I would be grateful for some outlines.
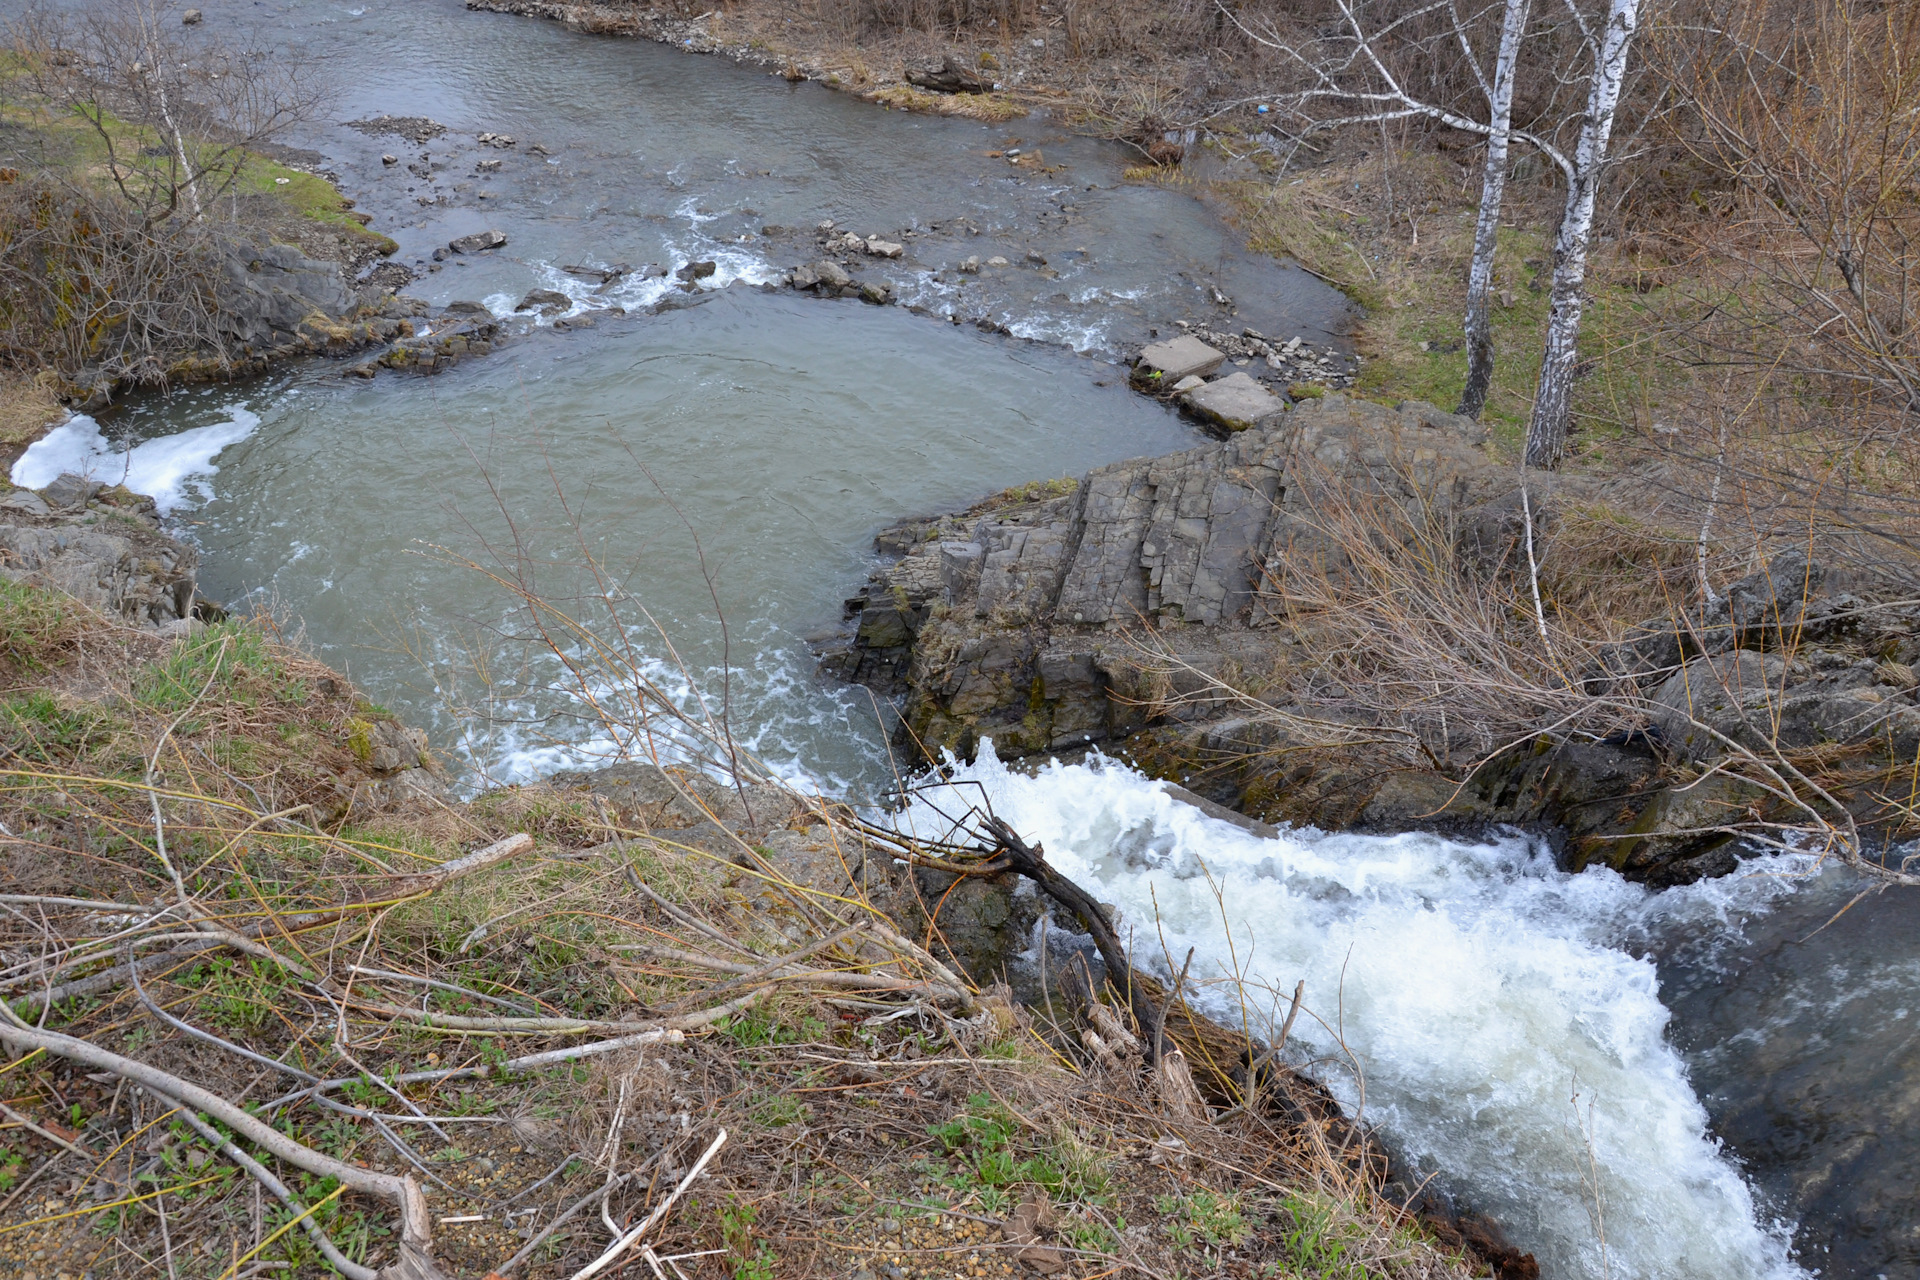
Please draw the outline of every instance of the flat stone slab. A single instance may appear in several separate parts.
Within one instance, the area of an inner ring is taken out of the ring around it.
[[[1145,347],[1135,371],[1135,379],[1152,379],[1168,387],[1189,376],[1205,376],[1218,368],[1225,358],[1223,353],[1193,337],[1183,336]]]
[[[1185,393],[1183,403],[1197,414],[1230,431],[1239,431],[1251,428],[1285,410],[1286,403],[1244,372],[1237,372],[1228,377],[1209,383]]]

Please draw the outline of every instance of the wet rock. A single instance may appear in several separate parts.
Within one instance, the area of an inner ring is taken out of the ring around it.
[[[862,250],[870,256],[892,259],[900,258],[904,252],[904,246],[898,243],[884,241],[877,238],[870,238],[861,243]]]
[[[892,282],[881,280],[863,282],[859,287],[859,295],[863,301],[877,305],[890,305],[895,299],[895,289]]]
[[[496,228],[455,238],[447,246],[450,251],[457,254],[468,254],[494,250],[502,247],[508,243],[508,237]]]
[[[714,260],[689,261],[674,273],[677,279],[688,283],[712,277],[717,272],[717,264]]]
[[[573,304],[571,299],[566,294],[550,289],[534,289],[527,293],[520,303],[515,307],[516,312],[538,311],[543,315],[551,316],[570,310]]]
[[[477,142],[482,145],[498,148],[506,148],[515,145],[515,140],[512,136],[491,132],[483,132],[477,136]]]
[[[823,259],[812,264],[807,270],[811,271],[816,285],[838,290],[852,287],[854,283],[853,277],[838,264],[828,259]]]
[[[1008,259],[1002,256],[996,255],[987,259],[985,266],[992,267],[1003,268],[1011,265]]]
[[[371,135],[386,134],[397,135],[416,145],[420,145],[446,132],[447,126],[425,117],[395,117],[384,115],[375,118],[349,122],[346,126]]]
[[[1173,339],[1147,346],[1134,367],[1133,378],[1136,383],[1151,386],[1170,386],[1189,376],[1205,377],[1218,369],[1226,354],[1190,336],[1184,335]]]
[[[937,67],[910,69],[905,73],[909,85],[941,93],[984,93],[991,86],[953,53],[948,53]]]
[[[184,11],[181,18],[182,25],[200,25],[203,20],[203,12],[196,8],[191,8]]]
[[[1245,373],[1234,373],[1228,377],[1192,388],[1184,393],[1181,402],[1198,416],[1229,432],[1244,431],[1260,424],[1285,410],[1288,404]]]
[[[392,166],[398,163],[398,157],[392,154],[383,154],[381,158],[383,165],[388,166]]]

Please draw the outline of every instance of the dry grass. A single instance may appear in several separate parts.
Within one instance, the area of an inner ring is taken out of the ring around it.
[[[1029,108],[1005,94],[941,94],[928,92],[903,84],[894,84],[862,95],[866,100],[888,108],[974,119],[989,123],[1000,123],[1028,115]]]
[[[700,1181],[646,1242],[692,1278],[830,1274],[893,1265],[910,1276],[1015,1274],[1034,1264],[1084,1276],[1362,1261],[1366,1277],[1463,1277],[1462,1264],[1380,1196],[1358,1136],[1307,1082],[1280,1071],[1266,1085],[1291,1104],[1172,1117],[1142,1060],[1097,1067],[1072,1025],[1050,1026],[951,973],[862,896],[799,879],[738,826],[734,791],[690,770],[659,771],[654,799],[542,786],[396,803],[365,783],[363,738],[380,713],[257,621],[223,624],[176,643],[125,630],[29,588],[9,588],[0,610],[19,635],[8,676],[0,798],[9,872],[0,910],[0,983],[19,1020],[0,1027],[10,1130],[0,1135],[0,1256],[8,1267],[213,1280],[261,1260],[320,1275],[319,1243],[282,1207],[177,1110],[167,1090],[194,1085],[259,1108],[297,1148],[261,1157],[352,1270],[393,1258],[401,1213],[361,1181],[410,1178],[424,1190],[435,1265],[456,1276],[505,1269],[528,1279],[571,1276],[607,1245],[600,1219],[630,1225],[663,1200],[723,1128],[729,1136]],[[750,791],[763,821],[855,853],[885,833],[760,784]],[[1246,1046],[1181,1011],[1168,1030],[1201,1061]],[[118,1055],[104,1072],[73,1056],[75,1044]],[[137,1091],[125,1083],[133,1069],[166,1073]]]
[[[43,380],[0,370],[0,451],[17,452],[38,439],[63,417],[63,411],[52,389]]]

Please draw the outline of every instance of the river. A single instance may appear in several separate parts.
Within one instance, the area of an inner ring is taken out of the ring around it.
[[[708,707],[777,770],[846,795],[869,797],[893,778],[882,707],[815,677],[808,638],[838,625],[840,600],[865,577],[873,532],[895,518],[964,505],[1004,487],[1194,443],[1192,427],[1128,390],[1114,360],[1181,317],[1221,321],[1229,295],[1240,325],[1337,346],[1353,317],[1346,301],[1299,270],[1248,254],[1213,212],[1179,192],[1123,180],[1124,153],[1036,118],[999,126],[882,112],[849,96],[643,42],[596,39],[439,0],[403,4],[202,0],[207,27],[302,51],[339,93],[329,117],[297,135],[422,274],[409,291],[437,304],[470,299],[505,314],[529,288],[561,289],[579,312],[611,299],[635,313],[564,333],[544,322],[495,353],[433,378],[344,379],[324,360],[247,385],[145,397],[62,430],[35,465],[83,463],[153,494],[201,549],[207,594],[268,609],[478,779],[525,780],[620,748],[577,696],[643,678]],[[1312,998],[1300,1046],[1409,1164],[1501,1221],[1551,1277],[1920,1276],[1911,1108],[1920,974],[1908,896],[1877,897],[1817,933],[1855,886],[1789,855],[1752,860],[1728,880],[1653,895],[1600,870],[1569,877],[1534,842],[1291,833],[1263,842],[1175,803],[1143,778],[1097,764],[1010,775],[988,757],[973,768],[1007,814],[1139,930],[1197,947],[1219,1012],[1239,1020],[1223,976],[1275,994],[1306,978]],[[806,257],[818,222],[910,244],[891,272],[907,310],[758,289]],[[500,579],[602,621],[609,597],[629,642],[570,678]],[[691,307],[646,313],[673,283],[635,273],[601,295],[567,264],[679,264],[703,257],[719,264]],[[432,118],[448,130],[419,144],[347,126],[383,115]],[[454,235],[502,229],[505,250],[433,265],[431,252]],[[1009,266],[964,276],[960,259],[997,255]],[[1008,331],[946,323],[949,311]]]

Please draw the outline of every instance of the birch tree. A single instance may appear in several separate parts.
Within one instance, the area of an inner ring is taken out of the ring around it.
[[[1494,360],[1490,308],[1498,230],[1508,173],[1512,106],[1529,7],[1528,0],[1507,0],[1491,83],[1480,77],[1490,110],[1482,184],[1469,277],[1464,332],[1468,356],[1468,374],[1457,413],[1478,419],[1492,380]],[[1467,46],[1468,57],[1478,75],[1480,66]],[[1456,16],[1455,25],[1466,47],[1464,31]]]
[[[1570,393],[1577,360],[1577,340],[1583,313],[1586,273],[1597,195],[1607,162],[1609,143],[1625,77],[1630,47],[1638,25],[1640,0],[1610,0],[1605,27],[1598,36],[1585,32],[1594,57],[1587,104],[1568,181],[1565,207],[1554,250],[1548,326],[1525,453],[1526,465],[1551,469],[1564,458],[1569,427]]]

